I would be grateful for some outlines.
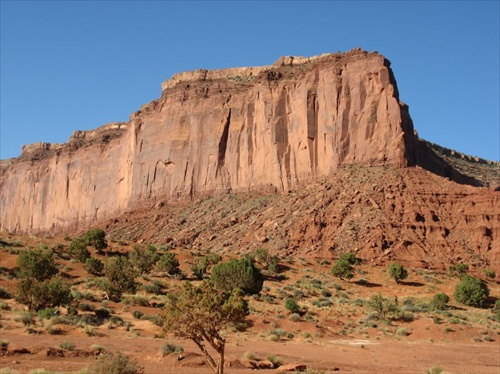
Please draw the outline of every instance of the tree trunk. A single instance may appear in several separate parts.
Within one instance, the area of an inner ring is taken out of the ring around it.
[[[222,372],[219,372],[219,369],[217,364],[215,361],[208,352],[205,346],[200,342],[194,339],[192,339],[202,352],[204,355],[209,364],[216,374],[222,374]]]
[[[224,362],[225,346],[225,342],[223,339],[220,346],[220,350],[218,351],[219,355],[219,370],[217,374],[223,374],[224,368]]]

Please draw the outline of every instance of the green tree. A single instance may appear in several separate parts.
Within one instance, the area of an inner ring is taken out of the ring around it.
[[[197,288],[186,281],[179,292],[168,293],[161,320],[165,331],[173,333],[180,337],[190,339],[195,343],[204,355],[210,366],[216,374],[223,374],[224,367],[225,339],[221,332],[231,326],[242,327],[249,312],[247,303],[240,290],[236,289],[229,293],[218,290],[212,283],[205,281]],[[209,352],[207,344],[217,353],[218,359],[214,359],[214,354]]]
[[[449,302],[449,298],[447,294],[443,293],[438,293],[434,295],[429,304],[430,309],[433,310],[443,310],[446,308],[446,304]]]
[[[341,260],[345,260],[349,262],[352,265],[360,264],[361,263],[361,259],[357,258],[354,253],[350,252],[352,253],[344,253],[340,255],[339,259]]]
[[[212,269],[212,280],[216,288],[222,291],[229,292],[237,288],[241,289],[246,294],[258,294],[262,288],[264,280],[263,275],[255,265],[253,259],[247,257],[239,259],[232,259],[228,262],[220,263]]]
[[[85,263],[86,259],[92,256],[91,255],[86,246],[84,241],[78,238],[74,239],[73,239],[69,246],[68,251],[71,256],[75,259],[80,262]]]
[[[135,280],[136,276],[136,271],[126,257],[122,256],[117,256],[107,260],[104,270],[104,278],[101,284],[102,291],[106,292],[109,298],[114,301],[119,301],[123,293],[135,293],[137,285]]]
[[[69,305],[72,300],[71,291],[69,285],[58,276],[52,278],[44,281],[35,281],[28,279],[20,279],[18,283],[16,300],[24,304],[30,309],[37,311],[46,308],[54,307],[62,305]]]
[[[401,280],[408,278],[408,273],[407,269],[403,266],[395,262],[394,262],[389,265],[388,270],[388,275],[395,280],[398,285]]]
[[[98,228],[94,228],[85,233],[84,240],[84,241],[87,246],[91,246],[95,248],[96,250],[100,251],[108,246],[105,238],[106,234],[105,233],[102,229]]]
[[[197,257],[195,258],[191,267],[191,270],[194,276],[199,279],[203,279],[204,274],[207,272],[209,265],[209,261],[207,257],[203,256],[201,257]]]
[[[480,279],[472,277],[467,275],[463,275],[460,282],[456,285],[454,294],[454,298],[459,302],[466,305],[471,306],[478,307],[482,307],[484,303],[489,296],[489,289],[486,283]]]
[[[51,251],[46,251],[34,249],[30,249],[32,250],[20,251],[17,260],[17,264],[19,268],[18,277],[24,279],[30,279],[36,281],[43,281],[51,278],[58,273],[58,271]]]
[[[161,256],[158,261],[157,264],[158,269],[165,272],[169,275],[175,275],[180,273],[179,262],[174,254],[170,252],[167,252]]]
[[[86,259],[84,266],[84,268],[89,274],[97,276],[101,276],[104,269],[104,263],[98,259],[96,258],[91,257]]]
[[[145,250],[139,246],[135,246],[133,251],[129,252],[129,258],[134,267],[136,267],[141,274],[148,274],[159,259],[159,256],[154,246],[150,246]]]
[[[390,299],[383,297],[380,293],[373,296],[367,301],[367,307],[372,310],[376,313],[379,319],[384,320],[393,316],[399,312],[399,307],[396,299]]]
[[[335,263],[331,271],[333,275],[341,279],[341,280],[348,279],[352,279],[354,276],[354,269],[351,263],[346,259],[340,259],[335,262]]]

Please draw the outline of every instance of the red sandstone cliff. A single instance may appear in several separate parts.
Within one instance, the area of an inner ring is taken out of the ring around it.
[[[272,66],[180,73],[162,84],[163,92],[159,99],[148,104],[132,115],[128,123],[112,124],[91,132],[76,132],[66,145],[37,144],[24,149],[24,156],[11,162],[4,161],[0,178],[0,231],[40,231],[61,228],[75,229],[99,220],[110,218],[145,203],[218,191],[257,189],[287,190],[302,182],[332,173],[344,164],[383,165],[402,167],[415,164],[420,160],[445,170],[418,141],[406,105],[399,101],[397,87],[388,61],[381,55],[356,49],[344,54],[332,54],[309,58],[282,58]]]

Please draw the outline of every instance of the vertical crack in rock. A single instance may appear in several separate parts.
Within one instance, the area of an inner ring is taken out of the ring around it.
[[[341,147],[340,152],[340,163],[343,163],[347,155],[349,154],[350,138],[349,134],[350,126],[351,125],[349,120],[351,105],[350,87],[347,82],[343,87],[343,96],[345,104],[345,108],[342,110],[341,129],[341,136],[340,143]]]
[[[283,88],[276,104],[275,117],[275,138],[277,158],[279,163],[282,184],[284,187],[284,178],[290,183],[290,156],[289,152],[290,150],[288,134],[287,98],[286,89]]]
[[[247,126],[248,158],[248,165],[252,165],[253,161],[253,134],[254,118],[255,106],[253,102],[247,104]]]
[[[218,147],[218,158],[216,172],[216,178],[218,175],[220,170],[224,165],[228,139],[229,135],[229,130],[231,119],[231,108],[229,108],[229,111],[225,121],[223,132],[220,139]]]
[[[307,95],[307,129],[308,145],[311,171],[313,175],[316,175],[317,168],[318,162],[318,150],[317,148],[318,142],[317,138],[318,134],[318,107],[317,94],[316,89],[309,89]]]

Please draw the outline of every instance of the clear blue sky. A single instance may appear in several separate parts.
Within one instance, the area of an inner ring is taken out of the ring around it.
[[[91,129],[113,121],[124,121],[142,105],[161,96],[160,83],[178,72],[204,68],[211,69],[227,67],[267,65],[285,55],[310,56],[329,52],[346,51],[356,47],[384,54],[391,62],[398,83],[401,99],[409,105],[415,127],[422,138],[468,154],[494,160],[500,160],[499,85],[500,1],[250,1],[200,2],[136,1],[1,1],[1,106],[0,159],[18,156],[22,145],[39,141],[66,142],[73,131]]]

